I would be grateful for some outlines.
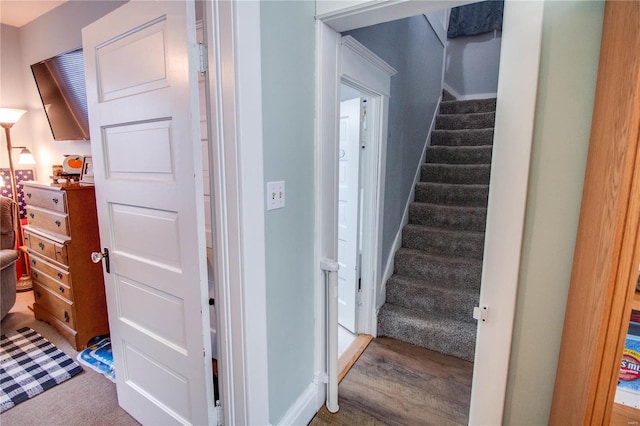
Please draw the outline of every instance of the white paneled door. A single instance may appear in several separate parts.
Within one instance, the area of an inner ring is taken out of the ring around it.
[[[361,102],[360,98],[340,102],[339,165],[338,237],[338,261],[339,265],[338,280],[338,323],[355,334],[356,325],[357,296],[359,273],[359,234],[358,230],[359,216],[360,156],[360,130]]]
[[[133,0],[82,30],[92,146],[101,243],[108,251],[108,259],[103,259],[109,318],[119,404],[142,424],[215,424],[209,336],[205,253],[204,200],[199,122],[197,52],[194,5],[192,1],[143,1]]]

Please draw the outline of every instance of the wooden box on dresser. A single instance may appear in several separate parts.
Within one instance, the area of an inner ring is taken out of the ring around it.
[[[99,236],[94,187],[75,184],[53,185],[32,182],[23,182],[28,224],[24,226],[24,239],[28,252],[35,299],[34,308],[35,317],[52,325],[78,350],[84,349],[91,338],[109,333],[102,265],[91,262],[91,252],[101,252]]]

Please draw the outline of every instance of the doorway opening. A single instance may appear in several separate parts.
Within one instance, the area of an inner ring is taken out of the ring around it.
[[[515,295],[521,243],[521,233],[499,234],[495,231],[506,224],[515,230],[522,230],[524,215],[524,197],[514,197],[512,189],[516,186],[526,193],[530,141],[531,141],[538,73],[536,64],[539,60],[542,10],[539,6],[510,3],[510,9],[505,11],[505,21],[510,23],[508,44],[502,39],[500,74],[498,85],[498,92],[505,105],[516,104],[522,107],[516,111],[497,108],[495,146],[501,144],[492,161],[491,179],[500,183],[492,188],[488,206],[487,231],[482,270],[482,282],[492,282],[490,288],[483,288],[480,297],[480,305],[491,303],[502,308],[491,317],[495,327],[478,329],[475,361],[484,368],[474,370],[474,382],[496,381],[496,376],[501,385],[489,392],[472,392],[470,418],[473,422],[488,423],[500,422],[504,406],[509,348],[515,304]],[[354,29],[382,23],[437,10],[437,2],[415,2],[413,14],[390,6],[383,15],[364,6],[360,10],[344,13],[328,10],[319,12],[319,39],[324,51],[317,67],[325,72],[334,63],[338,63],[334,46],[339,43],[335,35]],[[324,75],[320,72],[320,91],[327,96],[339,83],[339,78]],[[320,132],[321,165],[325,166],[323,148],[332,150],[330,141],[331,131]],[[338,124],[331,122],[329,115],[321,114],[321,124],[329,129]],[[320,254],[324,257],[331,257],[330,246],[319,242]],[[488,374],[487,364],[498,369],[497,357],[503,367],[499,372]],[[523,53],[523,43],[530,47],[525,62],[518,58]],[[516,146],[507,142],[515,137],[525,142]],[[528,95],[524,97],[517,90],[526,86]],[[374,285],[382,287],[387,274]],[[504,256],[506,252],[510,258],[506,267]],[[320,203],[328,200],[320,194]],[[324,184],[332,185],[326,178]],[[501,355],[496,357],[496,347]],[[511,124],[518,121],[518,127]],[[378,306],[381,300],[378,293]]]
[[[364,239],[365,235],[371,233],[371,216],[364,212],[366,204],[373,195],[372,191],[376,184],[367,180],[369,166],[374,161],[371,145],[372,140],[368,122],[376,120],[368,116],[369,105],[375,98],[343,81],[340,86],[340,109],[338,171],[338,288],[338,381],[343,378],[373,337],[362,329],[368,329],[361,319],[368,317],[368,309],[362,303],[362,291],[370,291],[372,271],[363,269],[363,259],[371,254],[370,239]]]

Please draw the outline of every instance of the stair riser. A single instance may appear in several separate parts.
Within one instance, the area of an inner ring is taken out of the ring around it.
[[[482,100],[471,100],[467,101],[443,102],[440,105],[440,114],[457,114],[472,113],[495,112],[496,106],[496,99],[484,99]]]
[[[398,251],[395,257],[395,274],[431,281],[446,283],[452,287],[461,288],[476,289],[480,288],[481,276],[481,263],[465,265],[457,267],[453,265],[445,264],[434,264],[426,263],[424,258],[408,255],[401,251]]]
[[[416,191],[415,198],[417,202],[439,204],[453,206],[478,207],[486,207],[488,198],[488,186],[471,187],[442,185],[435,184],[419,183],[416,187]]]
[[[484,234],[472,236],[468,235],[463,238],[457,235],[452,235],[444,233],[433,232],[415,227],[404,227],[403,232],[402,247],[420,250],[432,255],[461,257],[481,260],[483,256],[484,242]]]
[[[469,130],[433,130],[431,136],[431,146],[484,146],[493,144],[493,129],[473,129]]]
[[[462,293],[452,294],[437,288],[427,286],[421,287],[409,285],[399,281],[394,282],[393,277],[387,284],[386,303],[390,303],[420,312],[423,312],[458,321],[464,321],[470,323],[475,323],[473,316],[473,308],[478,305],[479,296],[479,292],[469,293]]]
[[[427,148],[426,159],[426,163],[468,164],[490,164],[492,156],[492,146],[466,147],[431,146]]]
[[[490,178],[490,165],[449,165],[426,163],[421,165],[421,182],[428,182],[458,184],[479,184],[488,185]]]
[[[409,211],[409,223],[414,224],[432,226],[452,230],[479,231],[484,232],[486,224],[486,209],[479,208],[452,209],[445,206],[440,206],[426,205],[422,203],[411,203]]]
[[[494,128],[495,114],[490,112],[489,113],[467,114],[447,114],[443,115],[441,114],[436,117],[436,121],[435,128],[438,129],[455,130],[460,129],[481,129]]]
[[[469,361],[473,361],[474,357],[476,336],[474,332],[461,332],[456,335],[452,336],[445,330],[436,330],[420,326],[413,322],[395,318],[387,315],[385,311],[381,311],[378,321],[378,335],[391,337],[442,353],[458,357]]]

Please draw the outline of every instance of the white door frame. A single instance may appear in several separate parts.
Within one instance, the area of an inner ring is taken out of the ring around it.
[[[397,71],[352,37],[341,37],[338,86],[342,83],[368,95],[368,115],[371,119],[369,130],[369,144],[364,152],[366,168],[363,178],[364,191],[363,220],[363,252],[361,270],[362,279],[361,298],[362,306],[357,310],[356,333],[376,336],[377,328],[377,299],[375,291],[382,276],[382,230],[384,207],[388,114],[391,78]],[[333,208],[338,209],[336,197]],[[324,174],[325,170],[317,170],[317,173]],[[337,239],[334,243],[337,254]],[[339,121],[332,125],[339,126]],[[335,142],[339,146],[339,138]]]
[[[478,326],[478,335],[473,382],[482,384],[482,389],[472,390],[469,424],[501,424],[504,410],[519,273],[531,149],[537,92],[544,2],[523,2],[506,0],[504,11],[501,57],[491,182],[489,195],[480,305],[489,307],[489,321]],[[340,36],[339,32],[416,15],[473,1],[458,1],[452,2],[415,0],[398,2],[366,2],[341,10],[334,10],[317,17],[316,32],[317,59],[316,70],[317,79],[316,96],[317,107],[316,156],[317,189],[316,228],[318,239],[316,247],[316,265],[323,258],[335,258],[336,253],[332,243],[337,238],[336,213],[332,207],[337,195],[337,126],[335,122],[339,105],[339,48]],[[319,321],[316,327],[316,367],[319,376],[324,370],[326,353],[324,339],[326,325]],[[317,318],[322,318],[325,311],[324,282],[322,271],[318,268],[316,275]],[[324,401],[324,389],[319,387],[317,402],[319,408]]]
[[[264,194],[261,81],[260,2],[206,2],[205,6],[204,20],[208,58],[208,113],[213,214],[216,296],[218,323],[221,398],[224,409],[224,424],[269,424],[269,398],[267,352]]]

